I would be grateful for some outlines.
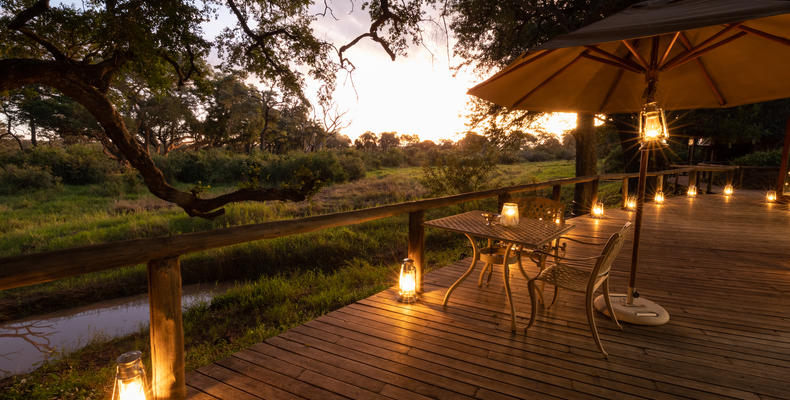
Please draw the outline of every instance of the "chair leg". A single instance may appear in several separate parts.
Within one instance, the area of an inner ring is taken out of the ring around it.
[[[613,308],[610,296],[609,284],[608,277],[603,283],[603,288],[604,298],[611,318],[617,326],[619,330],[624,330],[618,320]]]
[[[528,291],[530,296],[531,306],[531,311],[530,320],[525,330],[525,334],[528,329],[534,324],[537,312],[536,286],[534,280],[530,280],[528,283]]]
[[[478,287],[481,287],[482,285],[483,279],[486,272],[489,268],[492,268],[492,264],[486,262],[480,274],[478,281]]]
[[[503,279],[506,293],[511,315],[511,331],[514,332],[516,331],[515,313],[515,307],[512,296],[510,285],[509,273],[508,258],[511,252],[512,244],[508,246],[508,247],[505,253],[503,268]]]
[[[552,302],[546,307],[547,310],[553,306],[556,302],[558,300],[560,287],[559,286],[555,286]]]
[[[486,286],[490,285],[490,282],[492,277],[494,265],[492,263],[489,269],[488,268],[488,273],[486,281]]]
[[[588,322],[594,339],[599,349],[605,358],[608,358],[608,353],[604,349],[600,340],[599,334],[596,325],[594,317],[593,302],[592,291],[586,294],[586,307]]]

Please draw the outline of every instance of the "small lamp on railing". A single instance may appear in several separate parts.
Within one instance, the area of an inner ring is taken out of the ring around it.
[[[517,226],[519,222],[519,218],[518,205],[515,203],[504,203],[502,208],[500,220],[500,224],[504,226]]]
[[[697,196],[697,187],[694,185],[690,185],[688,188],[687,192],[687,196],[691,198],[693,198]]]
[[[731,196],[734,192],[733,186],[730,184],[726,184],[723,190],[724,195],[727,196]]]
[[[769,190],[766,194],[766,200],[769,202],[775,202],[777,199],[777,194],[775,190]]]
[[[591,216],[594,218],[602,218],[604,215],[604,206],[602,202],[595,202],[591,208]]]
[[[406,257],[403,261],[400,271],[399,282],[398,301],[409,304],[417,302],[418,297],[416,291],[416,278],[417,280],[416,268],[412,259]]]
[[[654,196],[654,202],[658,204],[662,204],[664,202],[665,198],[664,194],[662,190],[657,190]]]
[[[123,354],[117,358],[117,368],[112,400],[147,400],[151,398],[150,392],[148,386],[145,370],[142,363],[140,351],[132,351]]]
[[[628,197],[626,201],[626,206],[625,208],[630,211],[632,211],[636,210],[637,202],[637,201],[636,197]]]

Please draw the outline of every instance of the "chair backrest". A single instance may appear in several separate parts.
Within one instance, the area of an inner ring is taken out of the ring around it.
[[[561,223],[565,221],[565,205],[561,202],[543,197],[536,197],[523,197],[516,200],[520,212],[520,216],[530,218],[553,221],[559,217]]]
[[[588,289],[596,289],[608,276],[613,262],[621,250],[626,237],[632,227],[632,222],[627,222],[620,230],[612,235],[607,241],[591,273]]]

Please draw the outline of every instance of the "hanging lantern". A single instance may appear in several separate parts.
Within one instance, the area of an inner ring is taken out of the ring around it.
[[[518,205],[515,203],[504,203],[502,208],[500,220],[500,224],[504,226],[517,226],[519,222],[519,218]]]
[[[637,199],[634,197],[629,197],[626,201],[626,208],[627,210],[632,211],[636,210],[637,203]]]
[[[777,194],[775,190],[771,190],[766,193],[766,200],[769,202],[775,202],[777,198]]]
[[[696,197],[697,193],[697,187],[694,185],[690,185],[688,188],[687,192],[687,196],[692,198]]]
[[[591,210],[591,216],[594,218],[602,218],[604,215],[604,206],[602,202],[595,202],[592,207]]]
[[[408,258],[404,259],[400,270],[399,283],[398,301],[411,304],[416,302],[418,297],[416,291],[416,281],[417,277],[416,270],[413,259]]]
[[[733,194],[734,190],[732,185],[730,184],[728,184],[724,187],[723,192],[725,196],[729,196]]]
[[[643,147],[653,143],[662,144],[667,144],[668,130],[664,113],[662,109],[658,107],[657,102],[649,102],[643,106],[639,116],[639,130],[640,138]]]
[[[662,204],[664,202],[665,198],[664,194],[662,190],[657,190],[654,197],[654,202],[658,204]]]
[[[146,400],[151,398],[144,369],[141,358],[142,353],[139,351],[131,351],[121,355],[117,359],[117,369],[112,400]]]

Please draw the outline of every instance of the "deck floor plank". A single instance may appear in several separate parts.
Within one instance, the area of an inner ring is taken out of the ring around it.
[[[790,213],[786,205],[764,204],[762,192],[738,191],[735,196],[701,195],[697,198],[673,197],[663,205],[646,204],[637,284],[640,294],[666,307],[673,319],[661,327],[626,326],[622,332],[602,314],[596,317],[609,360],[601,358],[589,333],[581,294],[563,291],[557,304],[548,311],[539,306],[536,324],[524,335],[531,308],[525,280],[516,268],[510,270],[519,331],[513,335],[509,330],[509,312],[503,288],[501,267],[496,268],[490,283],[477,288],[477,271],[458,287],[446,308],[441,305],[446,288],[469,266],[469,258],[432,271],[425,276],[425,292],[417,304],[408,305],[395,302],[392,288],[330,313],[187,375],[189,399],[263,398],[458,399],[508,399],[531,398],[593,399],[597,398],[790,399]],[[610,209],[602,221],[580,216],[569,221],[577,226],[569,235],[579,238],[603,241],[633,215],[626,211]],[[628,286],[631,242],[629,238],[614,264],[611,280],[614,293]],[[594,256],[596,249],[569,244],[568,257]],[[526,272],[532,277],[538,270],[525,258]]]

